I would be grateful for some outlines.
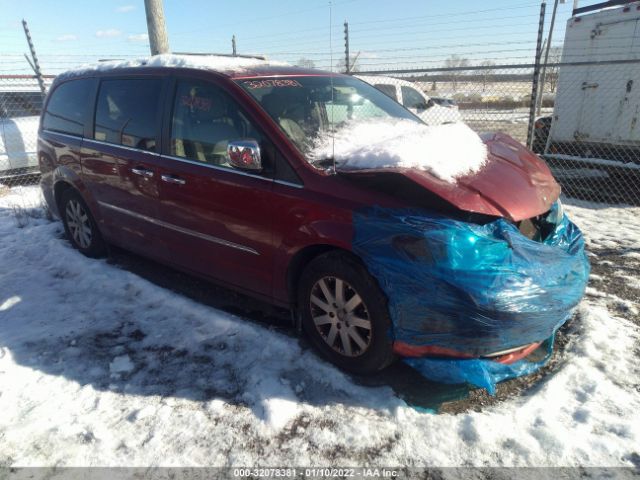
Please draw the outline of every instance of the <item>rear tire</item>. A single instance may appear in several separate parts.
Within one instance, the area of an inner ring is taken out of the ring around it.
[[[85,255],[92,258],[98,258],[106,255],[106,245],[99,230],[94,218],[85,202],[79,194],[74,189],[68,189],[62,195],[60,201],[59,210],[65,230],[67,236],[74,248],[75,248]]]
[[[358,261],[349,255],[341,252],[330,252],[313,259],[305,269],[300,280],[298,292],[298,306],[302,319],[302,327],[311,342],[321,355],[344,370],[360,374],[374,373],[388,366],[395,358],[392,350],[391,323],[385,296],[374,279]]]

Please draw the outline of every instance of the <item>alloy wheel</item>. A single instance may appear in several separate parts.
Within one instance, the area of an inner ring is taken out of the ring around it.
[[[318,280],[311,290],[309,301],[311,310],[311,316],[318,332],[327,345],[340,354],[350,357],[355,357],[365,353],[372,341],[372,325],[367,307],[358,293],[349,283],[340,278],[327,276]]]
[[[73,199],[68,201],[65,212],[66,214],[66,221],[70,232],[76,244],[85,250],[90,246],[93,234],[89,217],[82,205],[77,200]]]

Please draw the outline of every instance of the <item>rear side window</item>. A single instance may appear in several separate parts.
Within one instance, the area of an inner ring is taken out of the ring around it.
[[[423,109],[427,108],[426,101],[423,96],[417,91],[411,87],[401,86],[402,95],[403,99],[403,104],[406,108],[419,109]]]
[[[103,80],[100,86],[96,106],[94,139],[110,143],[151,151],[157,151],[156,134],[158,122],[158,112],[161,89],[161,78],[153,79],[129,79]]]
[[[43,120],[43,128],[47,130],[80,136],[83,135],[84,123],[88,106],[93,83],[93,79],[79,79],[66,82],[57,87],[52,93],[47,105]]]
[[[385,84],[375,84],[374,86],[379,90],[391,98],[397,101],[398,100],[397,98],[396,89],[395,85]]]

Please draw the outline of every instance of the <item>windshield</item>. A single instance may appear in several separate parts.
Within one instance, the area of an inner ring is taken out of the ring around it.
[[[251,95],[274,120],[297,147],[306,155],[314,145],[314,141],[326,133],[335,131],[347,123],[351,124],[369,120],[382,119],[402,119],[422,123],[419,119],[386,95],[367,83],[352,77],[301,76],[299,77],[241,79],[236,82]]]

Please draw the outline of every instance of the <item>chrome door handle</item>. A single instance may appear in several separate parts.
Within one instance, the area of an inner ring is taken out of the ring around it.
[[[164,174],[165,175],[161,175],[161,177],[162,181],[175,184],[182,185],[186,184],[186,181],[183,179],[172,175],[168,175]]]
[[[135,167],[131,169],[131,172],[137,175],[138,175],[150,178],[154,176],[154,172],[151,170],[145,168]]]

